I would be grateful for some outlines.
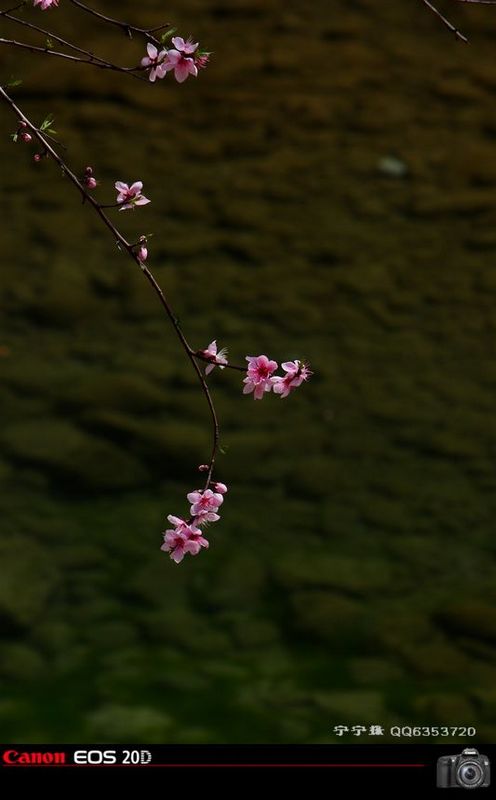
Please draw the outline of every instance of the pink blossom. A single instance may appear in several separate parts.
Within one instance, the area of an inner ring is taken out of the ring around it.
[[[171,70],[174,70],[174,76],[179,83],[184,82],[190,74],[196,77],[198,74],[198,70],[193,58],[187,56],[183,54],[190,51],[181,52],[177,49],[170,49],[167,53],[167,58],[158,68],[162,74],[159,76],[161,77]]]
[[[216,340],[211,342],[206,350],[200,351],[202,356],[208,359],[212,362],[205,368],[205,375],[210,374],[215,367],[218,366],[222,369],[229,363],[225,357],[227,353],[227,348],[224,348],[218,352]]]
[[[216,482],[214,485],[214,491],[221,494],[225,494],[228,490],[228,488],[225,484],[220,482]]]
[[[178,563],[180,563],[187,551],[186,547],[187,545],[187,539],[185,533],[170,530],[165,532],[164,537],[164,542],[160,549],[171,554],[170,555],[171,559]]]
[[[290,362],[285,362],[281,365],[286,374],[285,376],[275,376],[271,378],[272,386],[274,393],[279,394],[281,398],[287,397],[291,391],[300,386],[303,382],[308,380],[313,373],[309,370],[308,366],[298,360]]]
[[[57,7],[59,4],[59,0],[34,0],[33,5],[34,7],[39,6],[42,11],[46,10],[50,8],[51,7]]]
[[[202,547],[208,548],[209,544],[207,540],[203,537],[202,533],[194,524],[189,524],[184,520],[169,514],[168,521],[174,525],[174,529],[169,529],[164,532],[164,542],[160,549],[170,554],[171,559],[177,563],[181,562],[186,554],[197,555]]]
[[[254,393],[254,399],[262,399],[265,392],[269,392],[272,387],[271,377],[273,372],[278,368],[277,362],[270,360],[264,355],[256,357],[246,356],[248,362],[247,377],[243,380],[244,385],[243,394]]]
[[[153,44],[149,43],[147,45],[147,50],[148,56],[143,57],[140,65],[146,68],[150,68],[149,75],[149,79],[151,82],[155,82],[156,78],[164,78],[165,72],[160,68],[167,55],[167,51],[164,49],[159,52]]]
[[[189,493],[187,496],[188,501],[192,504],[191,507],[190,512],[192,516],[196,516],[204,512],[211,512],[215,513],[223,501],[223,497],[221,493],[212,492],[212,490],[208,489],[204,491],[198,490]]]
[[[172,37],[172,43],[177,50],[182,53],[187,54],[191,54],[195,52],[198,47],[198,43],[195,43],[194,44],[190,36],[186,41],[181,37]]]
[[[139,206],[147,204],[151,201],[142,194],[143,183],[140,181],[134,182],[130,187],[125,183],[119,181],[115,182],[115,187],[118,192],[117,203],[121,206],[120,211],[128,209],[134,209],[135,206]]]
[[[214,512],[210,511],[203,511],[196,515],[194,519],[194,523],[196,526],[200,526],[210,522],[215,522],[220,519],[220,515]]]
[[[202,535],[201,531],[197,530],[192,530],[188,542],[188,551],[193,555],[197,555],[202,547],[207,549],[209,547],[209,543],[207,539]]]

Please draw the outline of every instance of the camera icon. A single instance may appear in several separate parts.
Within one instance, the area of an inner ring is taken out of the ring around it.
[[[437,788],[461,788],[472,789],[490,786],[490,763],[488,757],[480,754],[475,748],[466,748],[458,755],[439,757],[437,764]]]

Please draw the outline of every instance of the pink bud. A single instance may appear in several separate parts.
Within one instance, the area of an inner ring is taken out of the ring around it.
[[[209,466],[205,464],[202,464],[201,466],[200,464],[198,468],[200,472],[205,472],[209,470]]]
[[[198,55],[195,60],[195,65],[196,63],[197,67],[202,68],[202,69],[206,67],[209,61],[209,53],[204,53],[199,55]]]
[[[93,170],[92,167],[87,166],[84,172],[84,173],[86,176],[90,176],[93,174]]]
[[[142,261],[142,263],[146,261],[148,256],[148,252],[147,248],[143,245],[141,245],[138,252],[138,258],[141,263]]]
[[[22,120],[19,123],[19,127],[22,128],[26,128],[27,126],[27,125],[26,121]]]
[[[227,492],[228,490],[227,486],[223,483],[217,481],[214,485],[214,491],[218,493],[223,494]]]
[[[32,136],[27,132],[23,132],[20,134],[20,138],[24,143],[28,143],[32,141]]]
[[[33,160],[36,162],[40,162],[41,160],[41,154],[37,153],[33,156]]]
[[[96,188],[97,184],[97,182],[95,178],[90,176],[86,179],[85,183],[87,188],[92,190]]]

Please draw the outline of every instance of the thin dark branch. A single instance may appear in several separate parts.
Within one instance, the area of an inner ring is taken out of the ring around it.
[[[111,71],[115,71],[127,74],[138,80],[147,82],[147,79],[137,73],[138,67],[126,68],[107,62],[100,60],[94,60],[92,57],[88,58],[82,58],[58,51],[52,49],[47,47],[41,47],[18,41],[11,39],[0,38],[0,45],[6,45],[26,50],[33,53],[38,53],[66,60],[73,62]]]
[[[79,8],[83,11],[95,17],[101,21],[119,28],[131,39],[133,32],[142,35],[159,45],[161,44],[159,40],[152,34],[166,28],[170,27],[170,23],[165,23],[159,26],[147,29],[134,26],[126,22],[109,17],[99,12],[83,3],[78,0],[69,0],[73,5]]]
[[[21,110],[7,93],[4,88],[0,85],[0,99],[9,106],[19,121],[25,122],[26,127],[41,144],[47,156],[55,162],[79,192],[85,202],[91,206],[106,228],[111,232],[113,239],[141,269],[145,277],[155,292],[172,325],[181,344],[196,373],[204,395],[206,399],[212,420],[212,447],[208,473],[206,477],[205,490],[209,487],[218,451],[220,430],[217,415],[209,389],[204,376],[196,360],[197,355],[188,342],[170,305],[161,287],[148,267],[140,261],[134,245],[129,243],[110,219],[100,205],[87,190],[75,174],[52,146],[46,138]]]
[[[91,59],[105,63],[109,63],[89,51],[74,44],[49,31],[21,18],[13,16],[9,11],[0,11],[0,16],[5,18],[19,25],[43,34],[49,39],[55,41],[64,46],[74,51],[84,55]]]
[[[443,23],[449,30],[453,32],[460,41],[467,43],[468,39],[445,17],[440,13],[438,9],[427,0],[421,0]]]
[[[209,364],[215,363],[212,358],[205,355],[200,351],[196,351],[194,354],[196,358],[200,360]],[[241,366],[230,363],[222,364],[223,367],[239,371],[246,372],[247,370],[246,366]]]

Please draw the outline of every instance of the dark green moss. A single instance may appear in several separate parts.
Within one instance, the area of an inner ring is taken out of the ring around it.
[[[167,7],[168,18],[215,53],[207,71],[180,87],[170,76],[154,87],[88,69],[82,71],[16,54],[4,71],[25,79],[15,96],[37,120],[53,110],[74,170],[93,163],[101,202],[113,202],[115,180],[143,179],[152,204],[127,215],[111,211],[131,242],[151,231],[150,262],[194,347],[205,347],[215,336],[236,363],[264,351],[279,360],[307,357],[316,373],[306,388],[286,399],[241,397],[239,373],[216,370],[210,379],[223,427],[218,476],[230,485],[219,526],[210,527],[211,550],[176,567],[160,549],[167,513],[188,514],[186,492],[199,484],[198,466],[210,452],[209,416],[194,374],[150,287],[48,162],[34,165],[31,150],[12,143],[7,115],[0,143],[3,187],[0,360],[0,532],[0,620],[4,637],[0,731],[2,741],[330,741],[329,718],[358,724],[367,719],[478,723],[479,735],[494,741],[495,610],[495,305],[494,162],[495,15],[468,8],[463,23],[477,47],[459,48],[420,6],[415,26],[408,3],[305,4],[280,0],[188,0]],[[144,48],[138,37],[127,43],[63,5],[53,24],[70,24],[98,54],[118,49],[122,63],[138,63]],[[138,10],[150,26],[163,23],[163,4],[148,0]],[[138,4],[121,0],[118,16],[136,18]]]

